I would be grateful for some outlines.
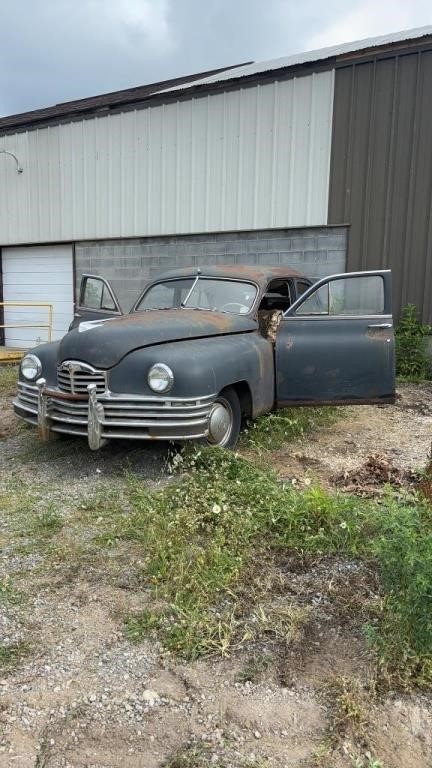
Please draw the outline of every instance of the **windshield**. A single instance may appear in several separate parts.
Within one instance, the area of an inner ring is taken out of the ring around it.
[[[179,308],[183,305],[189,308],[194,308],[240,314],[245,314],[249,312],[254,302],[258,290],[253,284],[241,281],[237,281],[199,277],[165,281],[155,284],[146,292],[138,305],[136,310]]]

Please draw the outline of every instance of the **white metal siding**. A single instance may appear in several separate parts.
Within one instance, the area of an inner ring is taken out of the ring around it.
[[[72,249],[70,245],[2,248],[3,289],[4,301],[45,302],[53,304],[53,340],[60,338],[65,334],[73,316],[73,272]],[[38,328],[10,328],[5,330],[5,338],[7,346],[27,349],[48,339],[47,329]],[[46,323],[48,319],[48,310],[44,308],[5,307],[5,324],[27,324]]]
[[[326,224],[327,216],[334,72],[329,71],[273,83],[31,131],[0,139],[0,146],[16,153],[25,170],[18,176],[12,157],[0,156],[0,244],[9,244],[263,228],[319,225]]]

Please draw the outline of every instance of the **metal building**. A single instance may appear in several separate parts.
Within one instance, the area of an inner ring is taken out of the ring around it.
[[[431,290],[432,105],[429,96],[432,86],[432,26],[266,62],[247,64],[82,100],[0,119],[0,301],[48,301],[54,303],[54,337],[63,335],[71,319],[80,275],[84,272],[101,273],[113,282],[123,308],[127,311],[147,278],[177,264],[237,262],[289,264],[314,277],[344,270],[391,266],[395,275],[395,310],[409,301],[416,303],[426,321],[432,321]],[[33,329],[6,328],[5,340],[8,345],[29,346],[44,334]],[[6,307],[3,322],[12,326],[27,316],[23,308]]]

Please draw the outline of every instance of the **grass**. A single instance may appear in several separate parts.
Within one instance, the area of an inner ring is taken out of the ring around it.
[[[162,764],[162,768],[210,768],[210,766],[215,765],[212,755],[213,750],[203,745],[190,744],[182,748],[174,753]],[[269,768],[269,763],[265,760],[260,759],[256,760],[251,760],[239,758],[236,752],[236,764],[237,768]],[[219,759],[216,764],[220,768],[230,768],[233,764],[231,760],[227,761]]]
[[[16,384],[18,376],[18,368],[16,365],[6,364],[0,364],[0,393],[8,393],[16,389]]]
[[[30,516],[28,528],[29,532],[42,537],[49,537],[60,531],[63,526],[63,520],[60,514],[51,506]]]
[[[28,652],[29,650],[27,643],[20,642],[8,645],[0,645],[0,672],[4,672],[9,671],[15,667]]]
[[[314,755],[314,765],[318,768],[329,768],[334,765],[334,756],[342,753],[348,757],[352,768],[385,768],[380,760],[372,756],[373,748],[369,745],[368,731],[372,717],[371,704],[375,703],[376,695],[374,681],[362,686],[357,679],[346,677],[334,677],[325,686],[325,691],[330,713],[328,730],[325,738]],[[361,748],[361,753],[357,750]]]
[[[207,655],[226,655],[240,648],[248,651],[250,663],[245,666],[244,679],[258,678],[263,673],[256,661],[256,650],[265,641],[270,654],[279,646],[299,642],[311,618],[310,609],[289,599],[278,563],[289,556],[301,563],[331,556],[359,559],[376,566],[382,586],[381,598],[361,612],[368,614],[367,634],[377,651],[382,676],[391,684],[409,685],[413,680],[426,687],[432,684],[432,508],[418,496],[387,493],[377,502],[339,493],[331,494],[311,485],[301,492],[291,485],[281,483],[266,461],[257,460],[256,451],[266,451],[275,444],[335,418],[335,409],[300,409],[295,419],[287,412],[264,417],[244,440],[252,450],[252,460],[216,448],[176,455],[176,470],[181,475],[159,490],[150,490],[133,475],[78,503],[65,518],[58,513],[56,500],[47,506],[43,488],[30,488],[18,478],[0,496],[0,507],[8,508],[8,524],[29,552],[39,548],[46,566],[66,569],[72,557],[74,574],[92,564],[102,571],[120,569],[129,550],[134,582],[147,589],[148,599],[141,611],[125,618],[125,633],[133,643],[152,635],[177,656],[192,660]]]
[[[21,592],[15,588],[15,587],[9,575],[0,580],[0,606],[11,606],[18,605],[23,601],[23,596]]]
[[[367,633],[379,653],[379,661],[394,681],[396,676],[401,682],[414,678],[428,686],[432,681],[432,569],[431,510],[423,501],[410,495],[401,501],[389,492],[378,503],[343,494],[329,494],[314,486],[300,492],[290,485],[282,485],[271,470],[261,470],[241,456],[220,450],[206,449],[184,460],[188,475],[159,491],[150,491],[133,477],[117,498],[114,491],[109,499],[107,513],[100,525],[99,543],[114,549],[122,542],[134,542],[141,554],[137,568],[141,580],[150,590],[150,603],[138,614],[126,618],[126,635],[135,642],[148,635],[157,636],[168,649],[189,660],[211,654],[226,654],[264,639],[289,643],[299,639],[309,619],[308,610],[289,602],[278,582],[277,560],[291,552],[300,559],[343,556],[376,563],[383,589],[383,598],[371,612]],[[90,500],[86,514],[93,514]],[[93,513],[101,509],[99,498]]]
[[[306,407],[282,409],[269,414],[265,414],[249,424],[248,428],[242,434],[240,444],[241,448],[258,452],[279,450],[285,443],[296,439],[320,426],[325,426],[334,423],[345,411],[339,407]]]

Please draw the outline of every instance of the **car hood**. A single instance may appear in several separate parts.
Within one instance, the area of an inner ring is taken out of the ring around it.
[[[248,316],[187,309],[175,309],[173,310],[151,310],[135,313],[118,318],[82,323],[66,335],[60,343],[59,362],[66,360],[80,360],[97,368],[106,369],[113,367],[128,353],[140,348],[167,342],[253,331],[257,329],[257,322]]]

